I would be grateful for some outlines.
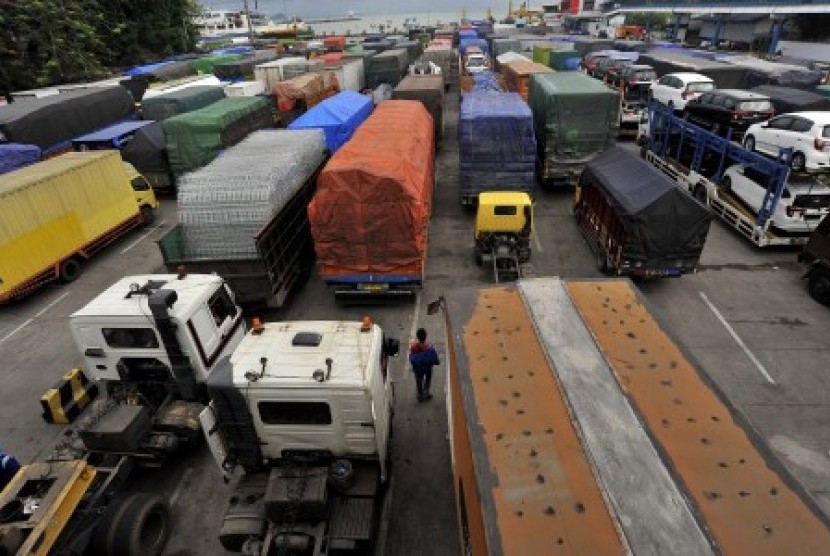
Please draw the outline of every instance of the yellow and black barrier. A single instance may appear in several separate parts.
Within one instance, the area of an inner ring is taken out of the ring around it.
[[[67,424],[73,422],[81,412],[98,395],[98,388],[96,384],[88,379],[80,368],[73,368],[66,374],[49,390],[40,399],[43,412],[43,417],[46,422],[54,424]]]

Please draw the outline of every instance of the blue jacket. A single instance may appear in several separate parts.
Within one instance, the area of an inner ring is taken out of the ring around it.
[[[440,363],[437,353],[432,345],[428,344],[425,350],[421,352],[409,354],[409,360],[414,372],[425,372],[430,370],[435,365],[439,365]]]
[[[20,468],[20,465],[14,457],[0,451],[0,491],[7,486]]]

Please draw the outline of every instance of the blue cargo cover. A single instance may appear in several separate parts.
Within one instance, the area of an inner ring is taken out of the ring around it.
[[[42,154],[40,147],[28,144],[8,143],[2,143],[0,146],[0,174],[6,173],[39,161]]]
[[[166,61],[162,62],[138,66],[129,69],[122,72],[122,75],[129,76],[134,76],[152,73],[154,71],[160,68],[175,63],[172,61]]]
[[[353,91],[347,90],[325,100],[305,113],[287,127],[292,130],[320,128],[324,131],[327,148],[333,153],[349,140],[356,129],[371,114],[373,107],[372,97]]]
[[[73,148],[77,151],[107,149],[122,149],[125,145],[131,141],[137,130],[154,123],[153,121],[145,120],[137,120],[135,121],[128,121],[115,124],[76,138],[72,140]]]

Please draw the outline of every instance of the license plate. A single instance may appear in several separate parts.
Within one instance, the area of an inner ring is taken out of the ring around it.
[[[383,291],[388,289],[388,284],[359,284],[358,287],[359,290],[369,292],[376,292]]]

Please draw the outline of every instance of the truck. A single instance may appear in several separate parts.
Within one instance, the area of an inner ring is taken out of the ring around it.
[[[641,153],[646,160],[666,174],[682,189],[693,195],[729,227],[759,247],[790,245],[804,245],[809,235],[802,233],[783,233],[773,228],[773,217],[789,180],[791,149],[782,149],[778,157],[773,159],[747,149],[731,140],[731,132],[723,137],[683,119],[653,102],[649,105],[647,122],[648,130]],[[735,195],[724,179],[724,172],[731,166],[736,164],[753,172],[765,194],[758,210],[750,210]]]
[[[81,153],[69,153],[4,174],[0,190],[0,272],[0,304],[23,297],[52,281],[72,282],[80,276],[83,262],[133,229],[152,222],[158,203],[152,189],[144,178],[123,161],[116,150]]]
[[[459,200],[462,205],[473,206],[477,203],[480,194],[487,191],[515,191],[533,194],[536,183],[535,167],[537,152],[532,113],[527,105],[517,93],[503,93],[474,91],[465,95],[459,111],[458,128],[459,172]]]
[[[224,549],[249,555],[286,554],[322,555],[342,551],[368,552],[376,535],[383,495],[390,476],[392,416],[392,395],[387,368],[389,359],[398,353],[399,341],[385,336],[383,330],[366,316],[361,322],[339,321],[292,321],[254,324],[235,352],[222,360],[207,382],[211,402],[200,416],[207,441],[224,477],[230,477],[239,470],[242,474],[232,492],[218,537]]]
[[[480,193],[476,216],[474,236],[474,259],[477,265],[482,266],[486,263],[490,263],[496,283],[507,280],[518,279],[523,276],[525,267],[531,256],[530,242],[533,231],[533,207],[531,198],[527,193],[510,191],[502,192],[493,192]]]
[[[811,297],[815,300],[826,305],[830,305],[830,218],[824,217],[812,233],[798,256],[798,261],[807,269],[803,277],[808,279],[808,290]]]
[[[217,273],[227,281],[235,292],[241,304],[281,308],[294,289],[305,281],[313,267],[314,253],[307,209],[315,190],[317,177],[326,159],[326,147],[321,129],[308,130],[263,130],[254,133],[203,169],[184,176],[179,185],[179,223],[163,236],[158,242],[165,266],[171,273],[181,266],[195,272]]]
[[[503,72],[508,91],[518,93],[524,101],[528,101],[529,90],[529,86],[531,75],[541,73],[553,73],[554,71],[549,66],[536,62],[513,61],[501,67]]]
[[[678,276],[695,271],[703,250],[713,216],[706,206],[680,188],[667,176],[633,153],[621,147],[616,147],[601,154],[587,163],[579,179],[577,199],[574,212],[579,229],[595,256],[598,270],[605,273],[641,277]]]
[[[454,288],[428,306],[431,313],[443,310],[446,321],[449,437],[460,543],[464,554],[546,555],[561,549],[580,554],[739,554],[821,553],[830,541],[830,523],[815,501],[789,473],[751,425],[727,401],[708,376],[686,354],[637,287],[629,279],[563,279],[548,277],[490,286]]]
[[[372,296],[412,296],[423,286],[429,222],[434,184],[434,129],[432,119],[420,101],[390,100],[380,104],[346,144],[333,155],[320,174],[315,195],[309,205],[308,212],[319,274],[338,299]]]
[[[170,455],[200,439],[199,416],[207,401],[206,381],[219,362],[229,355],[245,336],[245,323],[228,286],[216,275],[135,275],[122,278],[70,316],[70,327],[79,352],[84,358],[86,374],[77,373],[41,398],[45,419],[64,423],[83,398],[92,396],[91,384],[109,394],[89,403],[48,457],[23,467],[0,495],[0,546],[6,555],[95,553],[107,556],[159,556],[172,532],[173,524],[169,503],[158,494],[130,492],[129,477],[136,467],[160,467]]]
[[[604,150],[615,146],[619,127],[620,98],[618,93],[611,90],[598,81],[578,72],[559,72],[555,73],[538,73],[531,75],[528,103],[533,114],[538,152],[537,161],[537,175],[542,183],[556,183],[573,184],[581,172],[586,162]]]

